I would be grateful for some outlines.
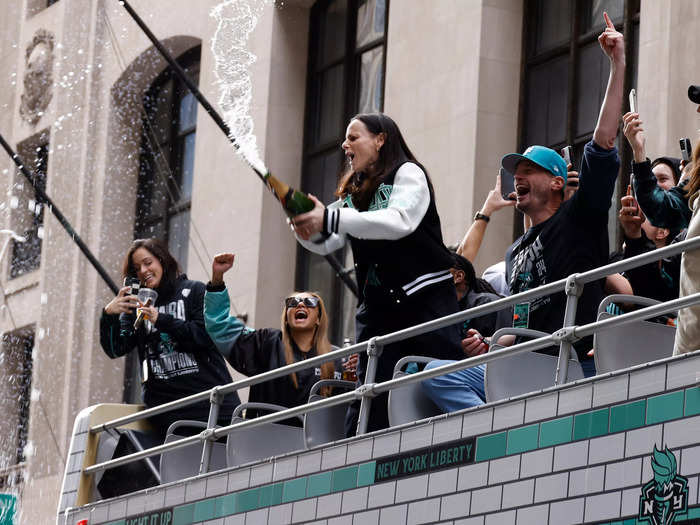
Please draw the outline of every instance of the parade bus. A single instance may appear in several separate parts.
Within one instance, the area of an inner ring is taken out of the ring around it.
[[[694,238],[440,319],[380,337],[150,409],[134,405],[102,404],[82,409],[75,421],[57,513],[56,525],[205,525],[274,523],[355,524],[605,524],[700,524],[700,352],[672,356],[675,327],[647,320],[700,302],[700,293],[662,303],[632,296],[611,296],[602,302],[596,323],[573,325],[580,288],[603,277],[700,246],[700,239]],[[493,345],[488,353],[429,370],[407,373],[405,364],[426,360],[410,356],[398,362],[392,380],[374,383],[374,364],[384,345],[563,290],[567,297],[563,328],[552,334],[506,329],[502,332],[524,336],[512,347]],[[308,404],[246,420],[239,409],[227,427],[216,426],[220,395],[362,351],[368,352],[369,363],[365,385],[343,384],[329,397],[313,390]],[[423,394],[420,380],[485,363],[486,405],[442,415]],[[204,399],[211,400],[209,423],[189,435],[171,427],[164,443],[148,443],[148,417]],[[570,354],[572,342],[593,334],[597,375],[584,379],[579,362]],[[374,395],[389,391],[389,428],[367,434],[367,414]],[[362,401],[357,435],[347,439],[342,433],[346,406],[357,399]],[[639,305],[626,313],[614,315],[605,307],[612,302]],[[560,347],[559,357],[535,352],[554,344]],[[277,423],[292,417],[304,421],[299,427]]]

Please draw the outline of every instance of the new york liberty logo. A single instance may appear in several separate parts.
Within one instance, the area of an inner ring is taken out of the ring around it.
[[[651,466],[655,477],[643,486],[640,501],[639,519],[653,525],[669,525],[673,523],[677,515],[686,512],[688,500],[688,479],[677,474],[677,462],[675,456],[667,447],[661,452],[655,446],[651,459]]]

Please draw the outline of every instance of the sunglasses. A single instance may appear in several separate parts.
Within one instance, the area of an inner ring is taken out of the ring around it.
[[[296,296],[292,297],[285,298],[285,304],[286,308],[293,308],[303,303],[307,307],[312,308],[316,308],[319,303],[319,299],[314,296],[308,296],[304,297],[300,296]]]

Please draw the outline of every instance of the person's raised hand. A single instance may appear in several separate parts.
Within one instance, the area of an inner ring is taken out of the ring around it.
[[[501,187],[502,182],[500,173],[497,175],[495,189],[490,190],[480,212],[481,213],[490,217],[491,214],[503,208],[515,206],[516,202],[515,200],[505,199],[503,197]],[[515,195],[513,191],[511,195]]]
[[[579,185],[579,172],[575,171],[572,164],[567,164],[567,180],[565,188],[565,201],[569,199],[578,191]]]
[[[631,186],[628,185],[627,195],[621,198],[621,208],[619,214],[619,218],[620,224],[624,231],[625,237],[631,239],[639,239],[641,236],[641,226],[645,219],[644,214],[634,198],[631,194]]]
[[[126,286],[121,288],[115,298],[106,305],[104,309],[105,313],[112,315],[115,315],[123,313],[132,313],[133,311],[139,304],[136,296],[130,294],[131,286]]]
[[[211,283],[214,285],[219,285],[223,283],[223,274],[233,266],[235,255],[231,253],[222,253],[215,256],[212,263],[212,276]]]
[[[645,137],[643,125],[643,121],[639,117],[639,113],[628,112],[623,117],[623,124],[624,122],[623,132],[633,151],[634,157],[634,161],[638,163],[646,161],[645,142]]]
[[[465,354],[469,357],[480,355],[488,351],[489,346],[479,332],[473,329],[469,329],[467,332],[467,337],[461,341],[462,348]]]
[[[616,30],[612,21],[606,11],[603,14],[606,25],[605,29],[598,38],[599,43],[603,51],[613,64],[625,64],[624,36]]]
[[[292,223],[297,234],[304,240],[309,240],[313,235],[322,231],[325,207],[314,195],[308,193],[308,197],[314,202],[314,208],[308,212],[297,216],[292,219]]]

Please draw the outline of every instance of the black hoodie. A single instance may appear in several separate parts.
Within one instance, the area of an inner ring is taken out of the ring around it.
[[[206,390],[233,381],[223,359],[205,330],[203,314],[204,283],[190,280],[182,274],[171,284],[166,284],[157,289],[159,294],[156,304],[159,314],[154,326],[147,322],[134,331],[132,322],[123,323],[120,330],[119,316],[103,313],[100,320],[100,340],[102,348],[109,357],[116,358],[124,355],[136,348],[139,353],[139,359],[147,375],[143,385],[143,398],[147,407],[152,407]],[[209,401],[203,401],[164,414],[154,422],[162,428],[171,422],[185,419],[207,421],[209,412]],[[232,411],[240,402],[236,392],[226,396],[220,408],[219,424],[230,424]],[[145,359],[147,363],[147,369],[143,365]]]

